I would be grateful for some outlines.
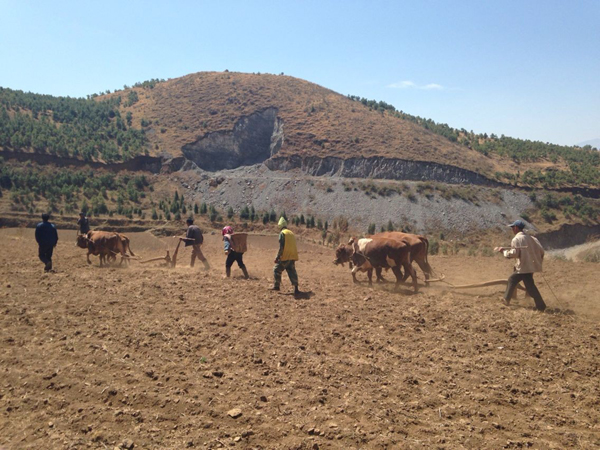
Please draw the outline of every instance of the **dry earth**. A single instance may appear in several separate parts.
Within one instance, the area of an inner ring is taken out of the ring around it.
[[[598,264],[547,260],[544,277],[536,276],[551,311],[543,314],[531,311],[532,302],[520,297],[511,308],[499,303],[500,287],[457,292],[444,283],[421,289],[420,294],[393,293],[391,283],[371,288],[353,285],[346,268],[332,266],[332,249],[302,242],[298,270],[303,291],[311,291],[310,299],[295,300],[286,277],[281,294],[268,291],[277,237],[251,236],[245,260],[252,278],[246,282],[236,267],[232,279],[224,279],[223,256],[219,236],[206,236],[205,251],[213,267],[209,272],[189,268],[189,249],[180,256],[183,267],[170,269],[133,262],[128,268],[86,266],[84,252],[74,246],[74,232],[63,231],[56,253],[56,273],[43,274],[30,229],[0,229],[0,295],[2,310],[0,333],[0,448],[485,448],[597,448],[600,444],[599,308],[597,289]],[[431,257],[433,267],[454,285],[506,277],[512,269],[500,256],[490,257]],[[131,233],[132,249],[144,257],[161,256],[174,239],[158,239],[148,233]]]

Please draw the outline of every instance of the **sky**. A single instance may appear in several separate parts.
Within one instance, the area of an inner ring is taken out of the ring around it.
[[[0,0],[0,87],[45,94],[76,97],[117,89],[153,78],[168,79],[204,71],[282,73],[309,81],[345,95],[349,94],[387,102],[402,111],[475,132],[502,135],[570,146],[600,138],[600,0],[482,0],[360,0],[248,0],[92,1]]]

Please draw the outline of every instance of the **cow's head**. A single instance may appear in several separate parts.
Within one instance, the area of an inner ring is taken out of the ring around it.
[[[78,247],[85,249],[87,249],[89,240],[87,236],[85,234],[81,234],[76,236],[76,243]]]
[[[333,261],[334,264],[339,265],[339,264],[344,265],[345,262],[350,262],[353,250],[352,246],[347,244],[340,244],[336,249],[336,257]]]

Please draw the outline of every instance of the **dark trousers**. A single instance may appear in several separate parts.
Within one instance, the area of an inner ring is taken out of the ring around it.
[[[52,258],[54,246],[41,246],[40,244],[39,249],[39,258],[44,264],[45,262],[45,270],[49,270],[52,269]]]
[[[201,249],[200,245],[193,244],[192,248],[191,259],[190,267],[194,267],[195,261],[196,257],[197,258],[204,263],[205,267],[208,269],[208,263],[201,250]]]
[[[234,262],[238,262],[237,263],[240,269],[244,270],[245,266],[243,262],[243,253],[239,253],[231,250],[227,256],[226,263],[225,262],[226,269],[230,269]]]
[[[295,266],[295,261],[291,260],[287,261],[280,261],[274,265],[274,287],[280,287],[282,279],[282,273],[284,270],[287,271],[290,281],[293,286],[297,288],[298,286],[298,277],[297,272]]]
[[[505,300],[510,301],[517,286],[521,281],[525,284],[526,291],[534,300],[537,309],[543,312],[546,308],[546,305],[542,298],[541,294],[537,288],[533,279],[533,273],[519,273],[515,272],[509,277],[504,297]]]

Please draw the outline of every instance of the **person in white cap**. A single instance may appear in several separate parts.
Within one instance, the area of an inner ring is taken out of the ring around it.
[[[280,247],[274,262],[274,284],[271,290],[280,291],[281,277],[283,271],[286,270],[291,283],[294,287],[294,295],[297,296],[301,295],[298,286],[298,276],[295,267],[295,263],[298,259],[298,255],[295,237],[293,232],[287,228],[287,220],[282,216],[278,223],[279,228],[281,231],[279,235],[279,241]]]
[[[509,225],[513,231],[514,237],[511,242],[511,247],[496,247],[494,250],[503,254],[506,258],[517,259],[514,272],[508,279],[506,290],[503,299],[505,304],[508,305],[518,284],[523,281],[527,292],[534,300],[537,310],[542,312],[546,309],[546,305],[533,279],[533,273],[538,272],[542,272],[542,265],[545,252],[538,239],[524,233],[525,223],[521,220],[517,220]]]

